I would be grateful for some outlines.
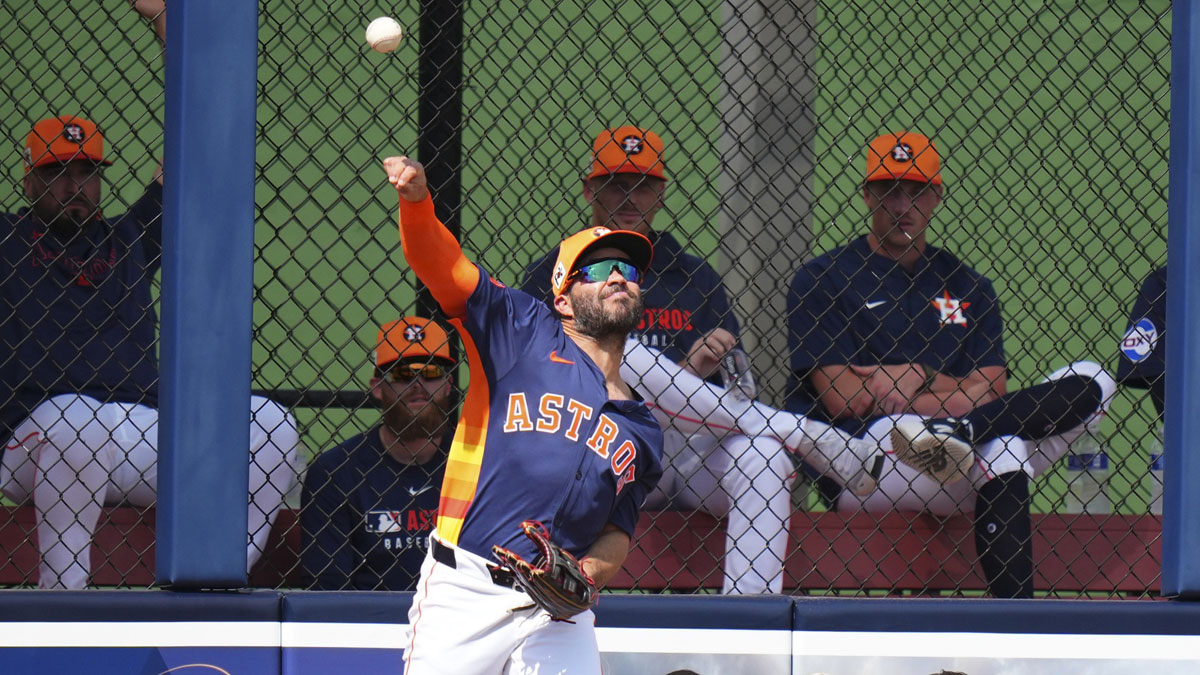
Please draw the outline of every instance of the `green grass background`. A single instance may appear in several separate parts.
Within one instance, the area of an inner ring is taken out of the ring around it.
[[[817,85],[811,103],[815,123],[812,226],[818,251],[841,244],[863,231],[867,215],[857,192],[866,141],[885,131],[911,127],[934,137],[944,155],[948,197],[934,221],[933,238],[993,280],[1004,304],[1013,386],[1031,383],[1064,362],[1085,357],[1113,366],[1125,315],[1142,277],[1165,260],[1168,122],[1169,2],[1010,2],[945,4],[917,2],[819,2],[810,18],[818,46],[807,62]],[[290,0],[261,4],[255,339],[255,387],[361,389],[370,375],[369,356],[377,325],[414,309],[415,280],[400,256],[394,221],[395,198],[378,165],[382,156],[415,152],[417,136],[417,3],[343,3]],[[722,77],[723,59],[739,59],[721,46],[722,5],[702,1],[581,3],[496,1],[466,7],[463,247],[504,282],[517,283],[524,264],[586,221],[579,183],[591,138],[604,127],[632,121],[658,130],[667,138],[672,183],[659,225],[717,263]],[[136,197],[161,153],[161,53],[147,29],[122,1],[34,0],[9,8],[0,30],[9,58],[0,60],[0,124],[10,143],[8,207],[21,205],[19,151],[30,122],[53,112],[80,111],[101,123],[115,154],[105,208],[114,213]],[[1106,423],[1113,463],[1110,489],[1122,512],[1143,512],[1150,408],[1136,394],[1121,392]],[[312,453],[368,424],[373,412],[298,411]],[[394,15],[410,34],[394,54],[377,55],[365,47],[361,32],[372,17]],[[1035,509],[1053,511],[1063,490],[1062,470],[1042,478]]]

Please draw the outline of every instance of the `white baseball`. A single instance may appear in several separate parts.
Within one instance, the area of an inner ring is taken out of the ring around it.
[[[403,32],[400,24],[389,16],[375,18],[366,28],[365,37],[367,42],[373,50],[382,53],[392,52],[402,40]]]

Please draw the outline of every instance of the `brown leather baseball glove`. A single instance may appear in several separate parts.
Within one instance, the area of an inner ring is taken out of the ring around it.
[[[538,521],[528,520],[521,523],[524,534],[536,544],[539,553],[532,565],[516,553],[499,546],[493,546],[493,555],[516,576],[517,582],[536,604],[549,613],[554,621],[568,621],[574,616],[591,608],[596,602],[597,591],[594,582],[583,570],[579,562],[572,554],[553,543],[544,525]]]

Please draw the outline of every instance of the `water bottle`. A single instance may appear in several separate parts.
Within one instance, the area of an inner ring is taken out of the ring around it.
[[[721,380],[724,388],[742,400],[753,400],[757,394],[756,386],[749,358],[745,351],[735,347],[727,352],[721,360]]]
[[[1163,445],[1163,427],[1161,423],[1157,427],[1155,436],[1152,441],[1149,457],[1149,470],[1150,476],[1148,508],[1151,514],[1162,515],[1163,472],[1162,467]]]
[[[1072,514],[1086,513],[1091,514],[1105,514],[1110,512],[1110,505],[1106,490],[1106,484],[1109,471],[1108,460],[1103,444],[1094,432],[1088,430],[1071,444],[1067,467],[1068,482],[1063,511]]]

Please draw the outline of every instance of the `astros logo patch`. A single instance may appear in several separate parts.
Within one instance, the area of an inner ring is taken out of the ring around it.
[[[81,126],[77,124],[69,124],[64,126],[62,134],[67,141],[77,144],[81,144],[84,142],[85,138],[83,130]]]
[[[639,136],[630,135],[623,138],[622,141],[622,145],[624,152],[628,155],[635,155],[640,154],[643,150],[643,139]]]
[[[939,320],[939,325],[947,325],[956,324],[966,327],[968,324],[964,310],[972,304],[950,296],[949,291],[945,289],[943,297],[933,299],[931,303],[940,313]]]
[[[425,338],[425,332],[422,326],[408,325],[405,329],[404,336],[407,341],[411,343],[421,343]]]
[[[554,288],[559,288],[564,281],[567,274],[565,266],[560,261],[554,270],[552,277],[552,284]]]
[[[891,155],[893,160],[899,162],[909,162],[913,161],[913,153],[912,148],[910,145],[903,143],[898,143],[892,150]]]

